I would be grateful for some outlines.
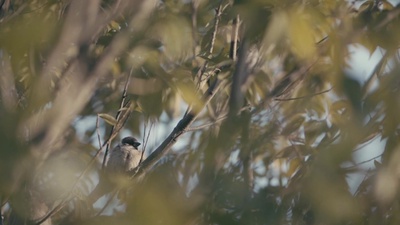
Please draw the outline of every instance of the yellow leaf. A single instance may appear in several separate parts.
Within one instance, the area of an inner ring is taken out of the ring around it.
[[[115,126],[117,124],[117,120],[112,116],[104,113],[101,113],[97,115],[101,118],[107,123],[113,126]]]
[[[282,132],[283,135],[288,135],[294,132],[298,131],[298,130],[305,120],[305,118],[303,114],[296,114],[289,118],[288,117],[288,121]]]
[[[286,173],[287,177],[292,177],[292,176],[299,168],[301,164],[301,163],[300,159],[296,158],[290,161],[288,171]]]
[[[301,12],[297,10],[292,10],[289,14],[288,35],[293,53],[299,57],[305,59],[312,59],[316,55],[315,36],[315,32],[310,21],[310,15],[306,14],[305,12]]]
[[[181,82],[177,85],[179,92],[179,93],[183,99],[186,103],[192,105],[193,109],[195,112],[199,112],[201,110],[202,106],[201,100],[197,94],[195,85],[191,82]]]
[[[288,21],[287,14],[283,12],[279,11],[273,15],[272,18],[265,35],[264,42],[265,45],[268,46],[275,44],[280,40],[286,35],[286,31],[285,28],[287,27]]]
[[[123,107],[118,110],[120,112],[129,110],[128,109],[128,107]]]
[[[111,21],[109,25],[111,29],[118,30],[122,29],[121,28],[120,24],[119,23],[115,21]]]
[[[394,6],[389,2],[385,0],[382,0],[380,3],[382,4],[378,7],[382,10],[390,10],[394,9]]]

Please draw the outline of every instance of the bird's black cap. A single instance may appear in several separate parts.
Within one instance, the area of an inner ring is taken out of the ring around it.
[[[140,146],[141,143],[138,142],[137,139],[133,138],[135,137],[128,136],[128,137],[123,138],[121,142],[124,145],[130,145],[134,147],[134,148],[138,148],[136,147]]]

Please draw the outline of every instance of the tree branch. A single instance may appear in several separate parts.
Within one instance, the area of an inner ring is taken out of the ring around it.
[[[181,119],[177,125],[169,135],[160,145],[155,151],[151,154],[138,166],[136,170],[133,171],[129,174],[136,179],[140,179],[144,175],[164,156],[168,153],[177,140],[193,122],[199,114],[201,110],[195,111],[193,109],[202,109],[206,105],[207,105],[212,98],[218,90],[220,86],[221,82],[219,79],[216,79],[212,85],[211,85],[203,96],[203,105],[199,107],[193,107],[192,110],[188,113]]]
[[[228,115],[226,114],[224,115],[219,117],[212,122],[198,126],[192,127],[187,128],[185,131],[186,132],[194,131],[198,130],[203,129],[210,126],[215,125],[215,124],[228,118]],[[244,107],[239,111],[241,112],[249,109],[249,106],[246,106]]]
[[[13,71],[12,70],[10,59],[8,53],[4,50],[0,50],[2,54],[1,53],[0,60],[0,89],[1,99],[5,108],[10,112],[14,112],[16,108],[18,101],[18,96],[15,84]]]
[[[133,71],[133,68],[131,68],[131,70],[127,77],[122,95],[119,109],[115,117],[116,120],[119,121],[122,110],[121,109],[125,106],[127,97],[127,90],[130,82],[130,78]],[[104,153],[104,155],[102,165],[102,169],[104,169],[107,157],[111,142],[106,145],[105,155]],[[110,133],[110,137],[113,133],[115,128],[115,126],[112,126]]]
[[[289,101],[302,99],[307,98],[309,98],[319,95],[326,93],[332,90],[334,88],[332,87],[327,90],[326,90],[319,92],[303,96],[292,98],[274,98],[275,101]]]

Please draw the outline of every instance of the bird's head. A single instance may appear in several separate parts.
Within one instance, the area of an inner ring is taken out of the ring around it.
[[[139,147],[141,143],[138,142],[136,138],[129,136],[124,138],[123,138],[121,142],[122,145],[128,145],[132,146],[137,149],[138,147],[138,145]]]

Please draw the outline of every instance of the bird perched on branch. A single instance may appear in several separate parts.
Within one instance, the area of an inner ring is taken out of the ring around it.
[[[113,174],[116,173],[121,173],[125,174],[125,173],[130,171],[137,167],[140,161],[141,153],[138,148],[141,144],[133,137],[128,136],[122,139],[121,143],[111,150],[109,159],[107,163],[106,171]]]
[[[109,158],[103,174],[101,174],[98,185],[96,187],[89,196],[90,203],[94,203],[98,198],[107,193],[111,191],[118,186],[119,182],[127,178],[127,174],[138,166],[140,162],[142,154],[138,149],[140,143],[133,137],[129,136],[122,139],[121,143],[112,149],[109,154]]]

